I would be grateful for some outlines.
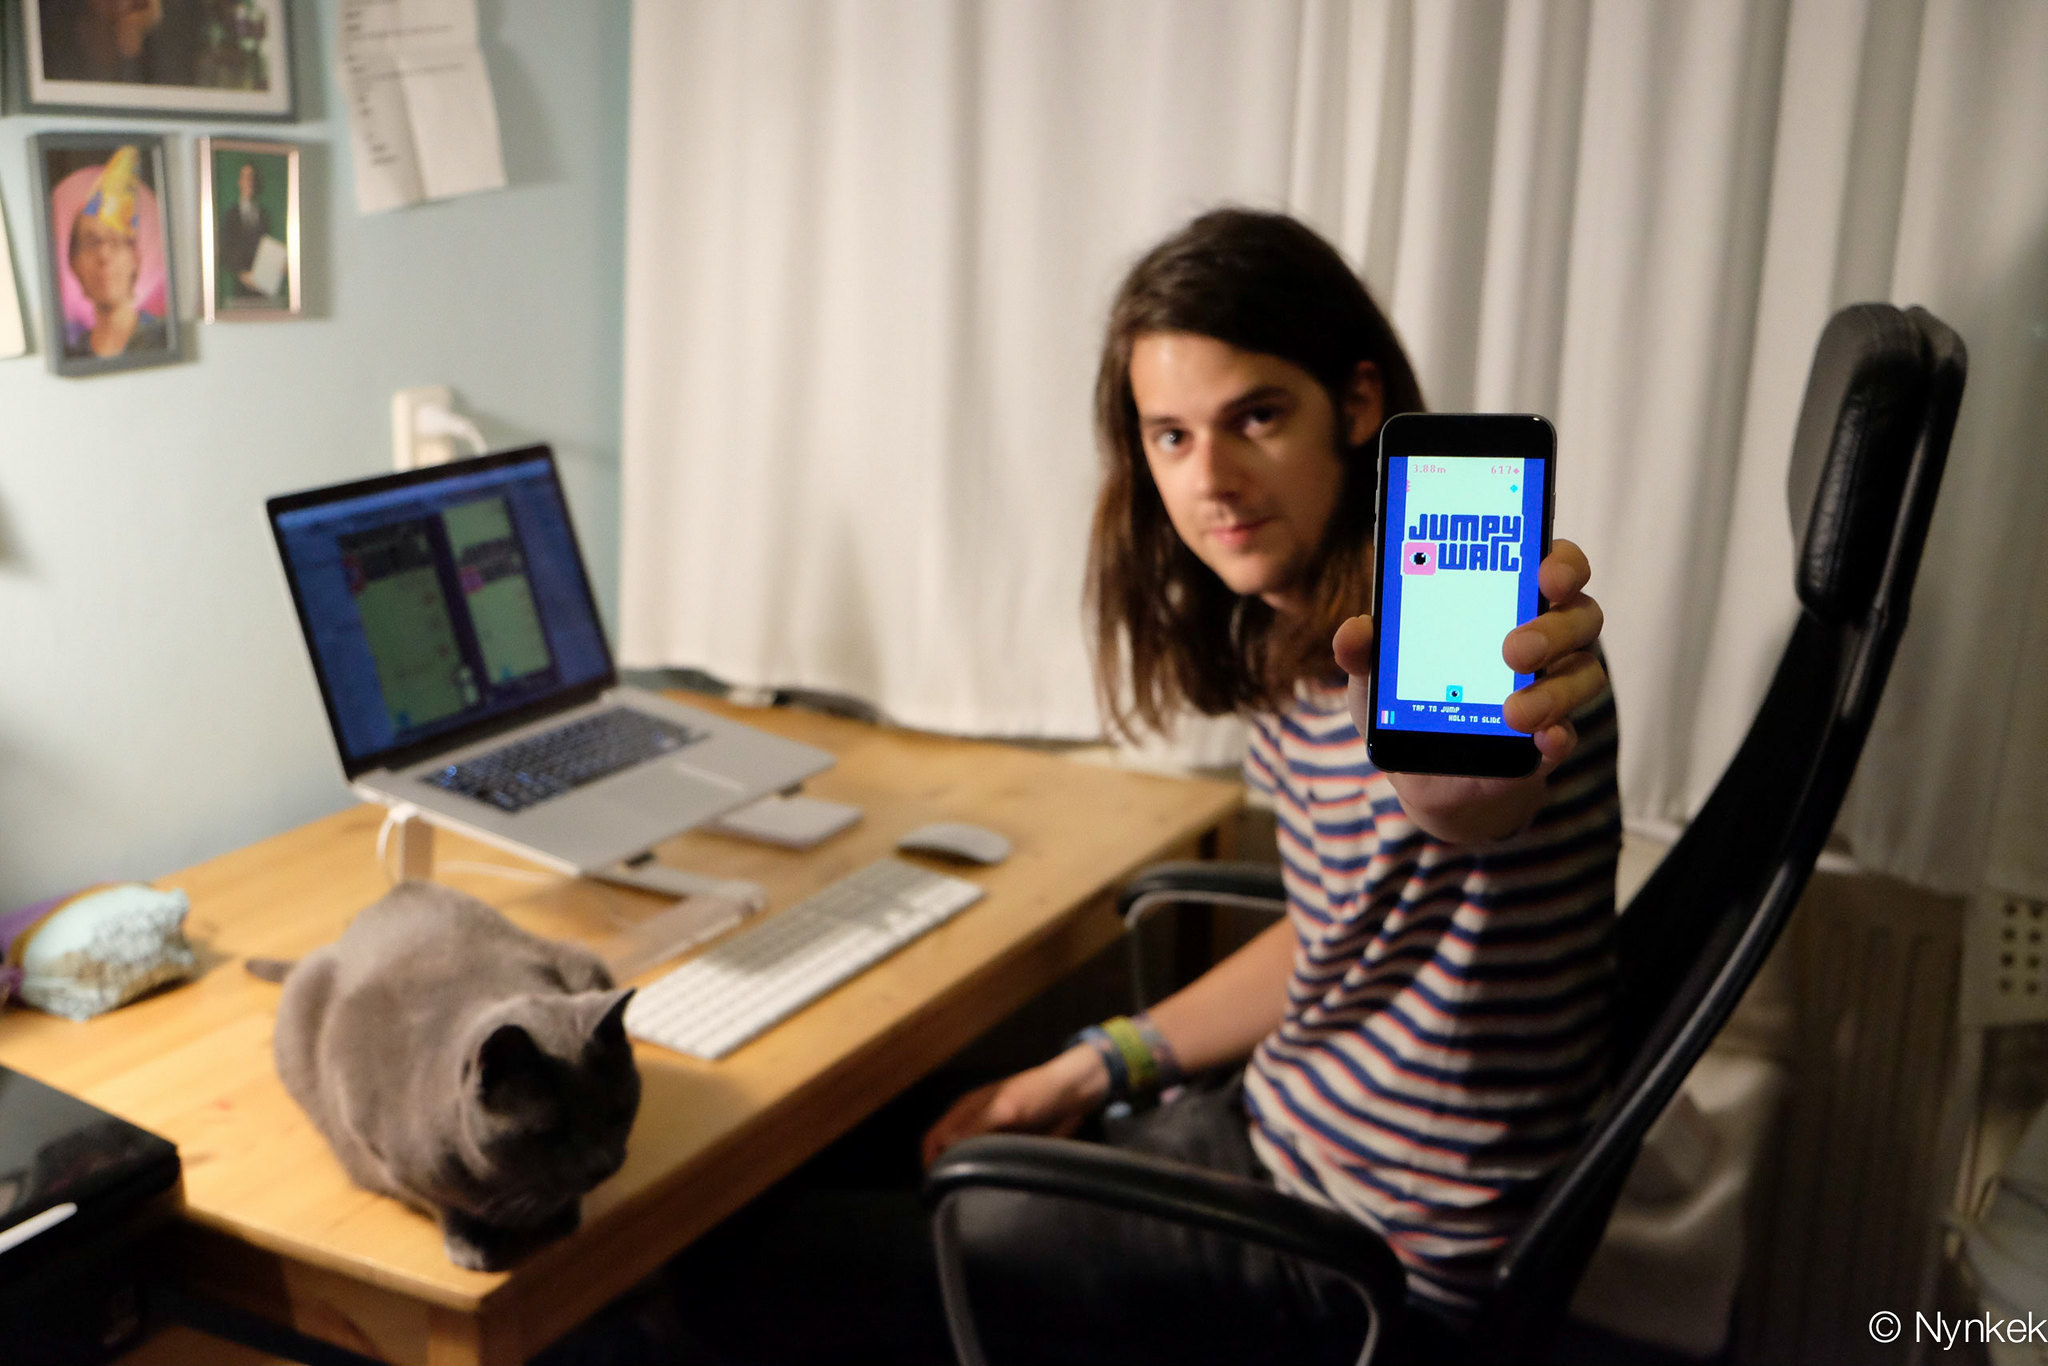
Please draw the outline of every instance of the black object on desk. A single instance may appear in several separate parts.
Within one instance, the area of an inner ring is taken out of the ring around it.
[[[131,1337],[142,1319],[132,1245],[169,1206],[153,1199],[176,1185],[181,1170],[176,1148],[166,1140],[22,1074],[0,1066],[0,1333],[9,1362],[65,1364],[103,1360]]]

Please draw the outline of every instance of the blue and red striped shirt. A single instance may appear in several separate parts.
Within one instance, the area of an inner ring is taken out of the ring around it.
[[[1615,707],[1607,689],[1575,715],[1579,747],[1549,778],[1547,800],[1523,832],[1484,846],[1454,846],[1435,839],[1408,819],[1389,779],[1370,765],[1341,688],[1304,685],[1285,712],[1255,718],[1244,770],[1249,784],[1273,798],[1296,951],[1283,1024],[1256,1049],[1244,1080],[1254,1148],[1281,1189],[1352,1214],[1382,1233],[1407,1269],[1411,1293],[1453,1315],[1472,1306],[1497,1256],[1526,1217],[1546,1178],[1570,1151],[1606,1078],[1606,1025],[1613,966],[1614,881],[1621,840]]]

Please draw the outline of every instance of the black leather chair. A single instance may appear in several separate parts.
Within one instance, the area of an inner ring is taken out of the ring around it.
[[[1786,923],[1831,830],[1864,743],[1901,635],[1963,388],[1966,364],[1962,340],[1925,310],[1857,304],[1831,318],[1818,345],[1796,433],[1788,486],[1801,614],[1758,715],[1709,800],[1619,919],[1615,1081],[1573,1157],[1555,1174],[1525,1227],[1502,1255],[1463,1355],[1476,1362],[1538,1360],[1554,1335],[1648,1129],[1732,1012]],[[1361,1364],[1402,1341],[1403,1277],[1388,1247],[1359,1223],[1253,1183],[1096,1145],[1025,1136],[988,1136],[957,1145],[927,1173],[948,1315],[963,1366],[983,1361],[971,1311],[971,1274],[950,1231],[949,1209],[963,1193],[985,1186],[1087,1200],[1217,1230],[1277,1248],[1333,1270],[1357,1288],[1368,1309]],[[1127,914],[1165,900],[1279,898],[1276,870],[1179,864],[1154,870],[1125,893]]]

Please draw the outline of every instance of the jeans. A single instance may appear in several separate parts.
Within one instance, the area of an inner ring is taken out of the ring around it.
[[[983,1189],[960,1197],[957,1226],[969,1258],[967,1277],[982,1342],[994,1366],[1114,1363],[1118,1366],[1346,1362],[1356,1359],[1366,1322],[1355,1292],[1329,1272],[1216,1234],[1062,1199]],[[856,1363],[942,1366],[953,1361],[938,1289],[927,1214],[916,1192],[914,1159],[878,1173],[841,1169],[785,1183],[682,1254],[670,1267],[670,1284],[694,1345],[682,1360],[709,1366]],[[1234,1075],[1189,1087],[1168,1104],[1103,1126],[1101,1138],[1112,1144],[1262,1181],[1267,1176],[1250,1148],[1238,1079]],[[915,1131],[896,1136],[907,1157],[914,1154]]]

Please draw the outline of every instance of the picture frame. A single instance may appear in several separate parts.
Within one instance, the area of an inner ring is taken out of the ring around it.
[[[207,322],[277,321],[303,317],[302,270],[301,146],[295,143],[212,137],[197,138],[204,315]]]
[[[29,112],[92,113],[289,121],[295,114],[288,0],[173,0],[130,5],[125,10],[93,0],[6,0],[6,31],[11,85],[21,108]]]
[[[165,141],[163,135],[127,132],[39,133],[30,142],[45,302],[45,348],[53,371],[64,376],[82,376],[170,363],[181,358],[175,283],[176,242],[167,192]]]

